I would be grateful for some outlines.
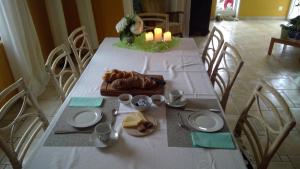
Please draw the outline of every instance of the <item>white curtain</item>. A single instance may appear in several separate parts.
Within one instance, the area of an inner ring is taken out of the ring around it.
[[[26,0],[0,0],[0,33],[8,58],[9,63],[13,73],[15,79],[23,77],[27,86],[35,96],[39,95],[44,91],[45,87],[48,82],[48,75],[45,71],[44,66],[44,62],[39,41],[37,35],[31,16],[30,12],[27,5]]]
[[[300,0],[291,0],[290,8],[289,11],[287,19],[291,19],[296,17],[296,16],[300,15]]]
[[[47,12],[49,19],[50,27],[53,39],[54,39],[55,46],[58,46],[62,44],[66,44],[68,47],[68,40],[67,42],[68,34],[68,33],[64,15],[63,6],[61,0],[45,0],[47,11]]]
[[[125,16],[129,14],[133,14],[134,13],[133,6],[133,0],[122,0],[123,4],[124,16]]]
[[[97,37],[97,33],[96,29],[95,22],[91,0],[76,0],[76,3],[78,11],[81,24],[82,26],[83,24],[86,28],[87,33],[88,32],[91,43],[93,49],[97,49],[99,46],[98,38]]]

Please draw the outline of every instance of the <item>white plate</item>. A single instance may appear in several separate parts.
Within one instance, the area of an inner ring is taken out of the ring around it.
[[[70,125],[74,127],[81,128],[89,127],[94,125],[102,119],[103,113],[99,110],[84,110],[77,112],[68,117],[67,121]]]
[[[224,124],[224,122],[222,118],[218,115],[215,113],[211,112],[207,110],[203,110],[203,111],[193,113],[189,115],[187,120],[190,126],[195,129],[199,131],[208,132],[214,132],[219,130],[223,128]]]
[[[167,97],[165,101],[168,106],[176,108],[184,107],[187,103],[187,99],[186,98],[182,98],[181,100],[174,103],[170,103],[168,98]]]

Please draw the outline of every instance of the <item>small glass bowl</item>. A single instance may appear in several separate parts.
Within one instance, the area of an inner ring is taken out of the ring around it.
[[[164,104],[165,99],[166,98],[162,95],[152,95],[151,97],[153,104],[158,105],[156,106],[160,106],[163,102]]]
[[[132,95],[128,94],[122,94],[118,96],[118,100],[121,104],[122,103],[126,105],[130,103],[131,103],[132,97]]]

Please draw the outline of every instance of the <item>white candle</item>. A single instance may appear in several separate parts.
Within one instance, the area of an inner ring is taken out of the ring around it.
[[[163,35],[163,40],[166,41],[171,41],[172,39],[172,37],[171,32],[167,31],[169,32],[165,32]]]
[[[149,32],[145,34],[145,40],[148,41],[152,41],[153,39],[153,33],[151,32]]]
[[[155,41],[161,41],[162,39],[162,29],[160,28],[155,28],[154,31],[154,37]]]

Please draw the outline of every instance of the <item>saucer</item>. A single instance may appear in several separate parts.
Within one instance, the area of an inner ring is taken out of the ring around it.
[[[168,106],[176,108],[184,107],[187,103],[187,99],[185,98],[183,98],[179,101],[174,102],[170,103],[168,98],[167,97],[165,101]]]

